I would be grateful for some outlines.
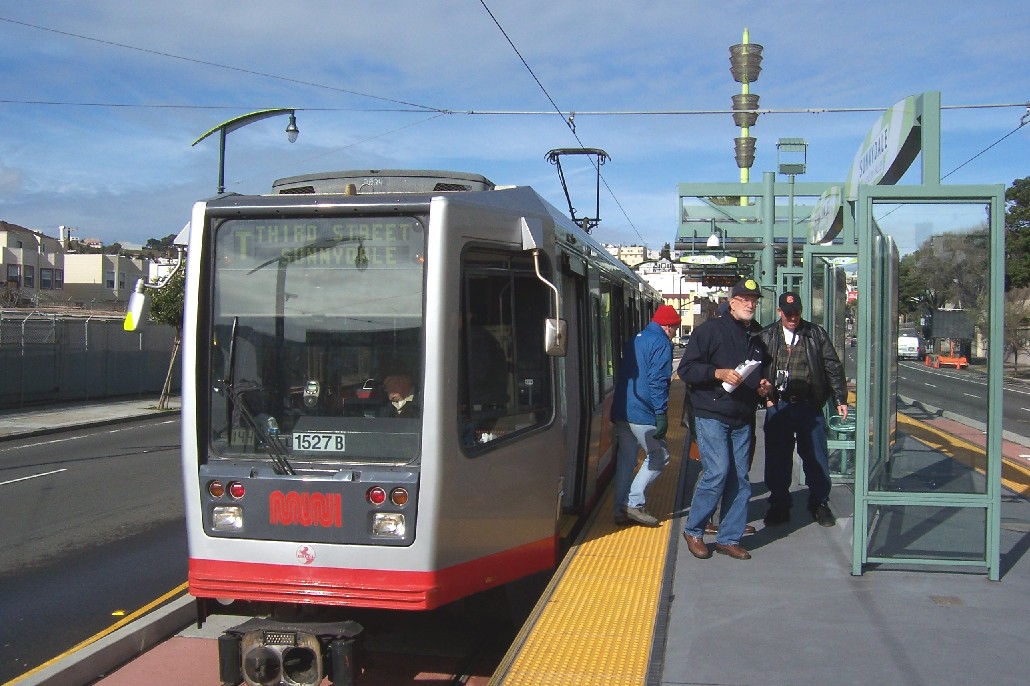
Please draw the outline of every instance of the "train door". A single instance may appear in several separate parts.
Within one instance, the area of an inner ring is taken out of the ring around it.
[[[565,395],[567,444],[563,479],[562,512],[578,512],[582,510],[588,492],[587,479],[590,446],[592,411],[592,371],[589,335],[590,331],[588,313],[589,294],[586,276],[586,263],[581,257],[566,255],[563,261],[565,268],[562,281],[562,300],[565,305],[564,315],[567,320],[569,346],[567,355],[563,362],[564,382],[561,386]]]

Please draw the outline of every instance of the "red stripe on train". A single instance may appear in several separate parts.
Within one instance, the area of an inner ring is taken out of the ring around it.
[[[554,567],[557,561],[558,538],[552,537],[440,570],[429,572],[342,568],[238,562],[191,558],[189,562],[190,593],[196,597],[411,610],[431,610],[463,597]]]

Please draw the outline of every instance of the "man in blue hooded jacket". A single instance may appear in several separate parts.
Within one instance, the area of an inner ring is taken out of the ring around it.
[[[646,490],[669,463],[669,452],[665,437],[668,427],[667,413],[672,367],[672,353],[671,338],[680,326],[681,318],[673,306],[662,305],[656,311],[650,324],[626,343],[616,378],[611,417],[616,426],[618,442],[615,481],[615,522],[621,526],[633,522],[647,526],[658,526],[658,520],[645,509]],[[645,458],[634,478],[633,471],[637,461],[638,447],[644,447]]]

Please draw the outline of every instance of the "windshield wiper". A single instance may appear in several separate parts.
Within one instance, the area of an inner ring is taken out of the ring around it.
[[[279,474],[294,475],[295,471],[290,464],[278,436],[278,427],[273,417],[268,417],[268,426],[263,426],[257,419],[250,410],[242,396],[242,391],[235,387],[235,357],[239,316],[233,318],[229,344],[228,359],[229,368],[227,378],[223,380],[223,388],[230,406],[227,410],[227,416],[231,425],[234,409],[264,440],[266,451],[272,459],[274,470]],[[229,433],[230,445],[232,433],[231,428]],[[253,388],[261,388],[256,384]],[[244,390],[253,390],[249,388]]]

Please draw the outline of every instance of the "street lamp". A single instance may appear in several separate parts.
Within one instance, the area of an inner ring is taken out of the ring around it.
[[[716,226],[713,220],[711,233],[706,242],[706,246],[709,248],[719,248],[725,240],[724,230]]]
[[[217,132],[219,133],[219,159],[218,194],[224,193],[225,141],[227,134],[251,123],[270,117],[289,113],[289,121],[286,131],[288,141],[294,144],[299,134],[299,130],[296,124],[295,110],[290,108],[275,108],[252,112],[229,120],[213,128],[198,138],[192,145],[194,146],[209,136]]]
[[[730,71],[735,81],[741,84],[741,93],[732,97],[734,124],[741,128],[741,135],[735,138],[735,159],[740,172],[740,180],[743,185],[749,181],[749,171],[754,162],[756,139],[750,135],[750,127],[755,125],[758,115],[755,111],[759,104],[759,95],[750,93],[750,84],[757,80],[761,71],[763,45],[750,42],[749,31],[746,27],[743,33],[743,42],[730,47]],[[742,196],[740,200],[741,207],[747,204],[747,198]]]
[[[806,172],[807,142],[801,138],[780,138],[777,143],[777,149],[779,173],[789,176],[789,219],[786,267],[793,268],[794,240],[794,202],[795,176]]]

